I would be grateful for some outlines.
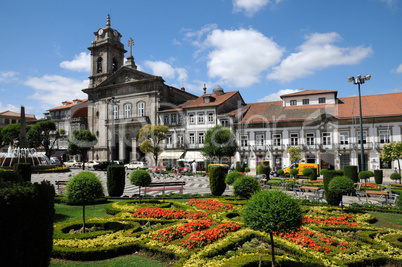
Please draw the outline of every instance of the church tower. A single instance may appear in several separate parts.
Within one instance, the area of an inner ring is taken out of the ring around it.
[[[91,42],[91,47],[87,48],[91,51],[91,72],[89,88],[95,87],[119,69],[124,63],[124,55],[127,51],[125,50],[123,45],[120,40],[122,36],[118,31],[110,27],[110,16],[108,13],[106,27],[101,28],[94,33],[95,37],[95,41]]]

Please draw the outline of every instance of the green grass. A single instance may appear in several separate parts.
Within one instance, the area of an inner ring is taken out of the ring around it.
[[[57,267],[61,266],[70,267],[121,267],[127,266],[146,267],[154,267],[165,266],[165,265],[157,261],[148,258],[135,255],[131,255],[127,256],[124,256],[111,259],[102,261],[86,262],[74,262],[70,261],[52,260],[50,266],[51,267]]]
[[[82,206],[71,206],[63,204],[55,204],[55,210],[54,223],[62,222],[62,221],[78,219],[82,219],[83,214],[83,210]],[[86,218],[97,217],[110,217],[110,215],[107,215],[104,208],[107,203],[105,204],[91,205],[85,206],[85,210]]]
[[[395,229],[402,230],[402,214],[389,213],[381,212],[369,212],[369,213],[374,215],[377,219],[378,220],[374,225],[378,227],[383,227]]]

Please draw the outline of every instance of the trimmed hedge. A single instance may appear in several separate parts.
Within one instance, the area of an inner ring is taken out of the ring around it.
[[[21,176],[23,181],[31,182],[31,164],[29,163],[17,163],[13,165],[13,171],[17,174]]]
[[[342,173],[337,171],[338,170],[325,170],[327,171],[323,172],[324,192],[326,200],[329,205],[339,205],[339,198],[337,194],[331,194],[330,190],[329,189],[329,185],[332,179],[337,176],[342,176],[343,172]]]
[[[239,177],[234,181],[233,186],[233,191],[234,195],[248,199],[249,198],[255,193],[260,191],[261,189],[260,185],[258,181],[258,180],[251,176],[242,176],[244,177]]]
[[[236,162],[236,166],[235,170],[238,172],[244,172],[245,165],[243,164],[241,163],[243,162]]]
[[[349,177],[355,183],[359,182],[358,174],[357,170],[357,166],[351,165],[349,165],[344,167],[344,176]]]
[[[241,173],[236,171],[232,172],[231,172],[226,175],[225,179],[225,183],[229,185],[232,185],[238,177],[242,177],[245,176]]]
[[[3,182],[21,183],[23,182],[22,177],[17,173],[13,171],[5,171],[4,169],[0,169],[0,183]]]
[[[208,166],[209,178],[209,182],[211,193],[215,196],[221,196],[224,192],[226,188],[225,178],[228,172],[229,168],[229,166],[224,164],[211,164]]]
[[[107,187],[108,195],[112,197],[119,197],[123,194],[125,186],[125,167],[123,166],[118,166],[112,165],[107,167]]]
[[[382,184],[383,180],[383,171],[381,170],[374,170],[374,175],[375,183],[378,184]]]
[[[270,178],[270,174],[271,170],[270,165],[270,161],[268,160],[261,160],[263,161],[259,161],[259,164],[257,168],[257,174],[265,174],[266,176],[267,182]]]
[[[0,221],[0,240],[1,262],[2,266],[49,266],[53,241],[52,237],[53,233],[54,202],[55,191],[53,185],[48,181],[42,181],[40,184],[25,182],[21,184],[9,182],[2,183],[0,187],[0,208],[1,212]]]

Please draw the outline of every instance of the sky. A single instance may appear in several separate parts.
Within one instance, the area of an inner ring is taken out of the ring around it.
[[[338,97],[358,96],[358,86],[347,82],[347,77],[370,74],[372,78],[361,86],[361,95],[369,95],[402,92],[402,0],[201,0],[118,0],[114,1],[92,0],[43,0],[3,1],[0,11],[1,34],[0,59],[0,112],[8,110],[19,112],[22,104],[27,112],[41,119],[47,110],[61,105],[63,101],[88,98],[81,90],[88,87],[90,72],[90,52],[88,48],[95,39],[94,32],[106,26],[107,14],[110,14],[111,26],[122,34],[122,42],[128,51],[127,43],[130,37],[134,40],[133,55],[139,70],[162,77],[167,85],[179,88],[184,87],[189,92],[201,97],[205,83],[209,94],[217,84],[227,91],[239,91],[246,103],[280,100],[280,95],[309,89],[338,91]]]

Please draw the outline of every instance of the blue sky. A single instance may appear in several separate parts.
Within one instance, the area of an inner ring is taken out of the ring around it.
[[[26,112],[41,118],[46,110],[61,105],[61,101],[87,98],[81,90],[88,86],[90,57],[88,48],[95,38],[94,32],[106,25],[107,13],[111,15],[111,27],[123,34],[122,41],[128,51],[127,42],[130,37],[134,39],[133,56],[138,67],[142,71],[163,77],[168,85],[182,87],[196,95],[202,95],[204,83],[210,92],[218,84],[226,91],[239,90],[247,103],[278,100],[280,95],[306,89],[337,90],[339,98],[358,95],[357,86],[347,82],[348,76],[371,74],[373,78],[362,86],[362,95],[402,92],[402,0],[396,0],[229,0],[185,0],[77,1],[73,0],[23,1],[4,1],[0,10],[1,35],[0,64],[0,112],[7,110],[19,112],[21,104],[26,107]]]

